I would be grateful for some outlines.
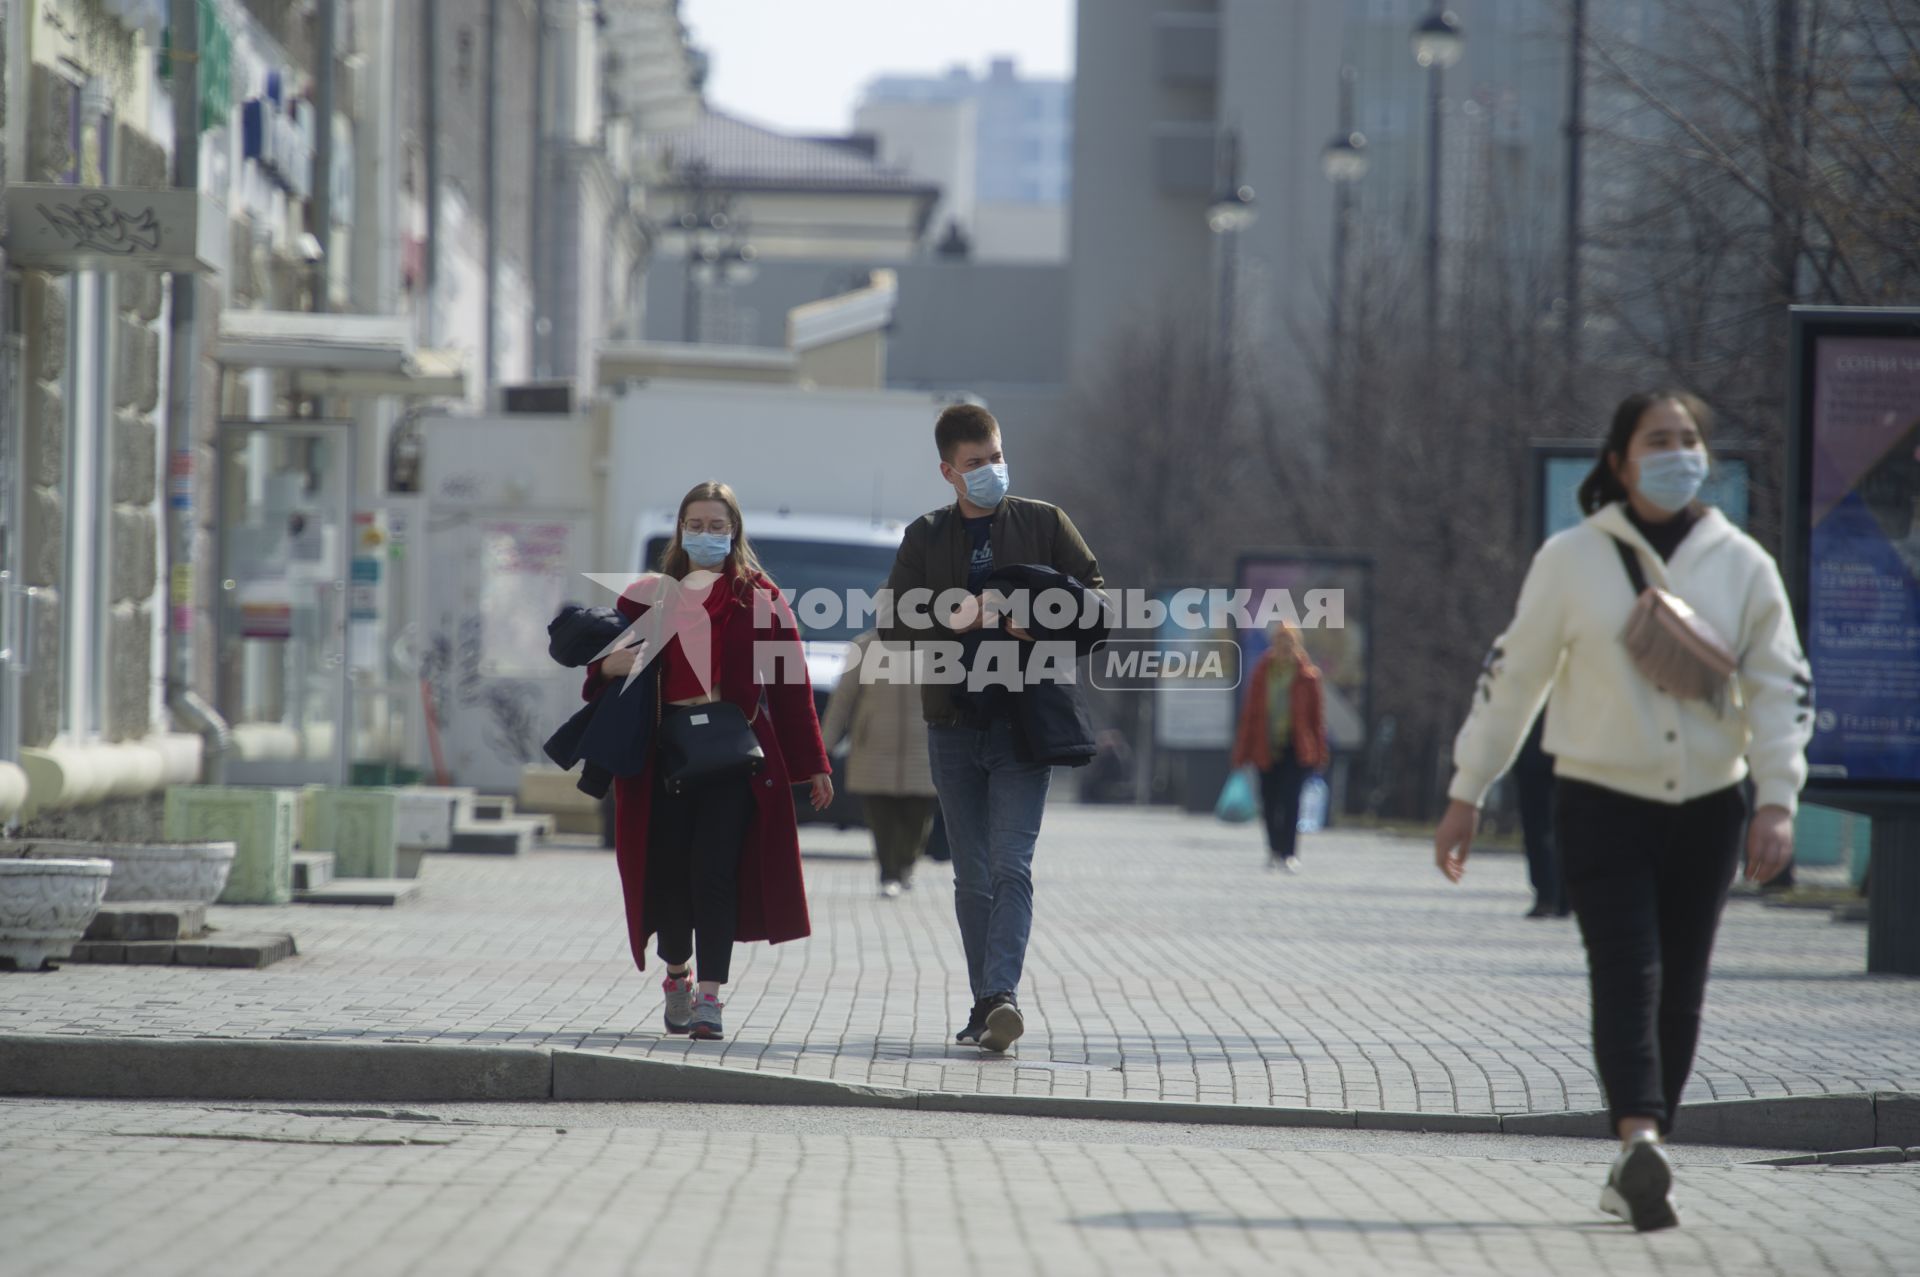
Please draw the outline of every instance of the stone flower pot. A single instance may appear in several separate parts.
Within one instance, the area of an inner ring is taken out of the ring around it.
[[[104,901],[108,902],[170,901],[212,904],[224,889],[237,851],[233,842],[164,843],[100,843],[47,839],[25,839],[0,846],[0,856],[17,855],[32,859],[104,857],[112,862],[113,870]]]
[[[0,958],[11,959],[17,971],[38,971],[48,960],[66,958],[98,912],[114,865],[107,859],[25,859],[0,856]]]

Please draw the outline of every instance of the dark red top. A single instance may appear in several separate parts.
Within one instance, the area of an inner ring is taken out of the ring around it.
[[[675,594],[672,606],[679,615],[670,623],[675,636],[663,652],[661,698],[666,703],[707,699],[718,685],[721,647],[724,631],[732,614],[741,609],[727,605],[733,601],[730,580],[719,580],[702,595],[686,589]],[[705,653],[688,654],[687,647],[705,647]],[[698,625],[700,612],[706,612],[706,626]],[[699,635],[707,636],[703,645]],[[697,659],[704,668],[694,666]]]

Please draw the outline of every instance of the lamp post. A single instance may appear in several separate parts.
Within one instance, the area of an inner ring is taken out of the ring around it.
[[[704,171],[697,164],[688,170],[689,205],[678,221],[685,246],[685,272],[683,302],[683,342],[692,343],[700,341],[702,290],[715,284],[736,285],[752,282],[758,271],[758,252],[730,216],[724,199],[713,197],[706,184]]]
[[[1208,227],[1220,244],[1220,271],[1216,341],[1216,354],[1223,378],[1230,375],[1232,356],[1235,275],[1237,270],[1237,251],[1240,232],[1251,226],[1258,216],[1253,187],[1241,183],[1239,176],[1239,141],[1237,131],[1226,134],[1222,184],[1207,208]]]
[[[1572,0],[1571,12],[1566,197],[1565,228],[1564,337],[1566,360],[1570,376],[1580,353],[1581,297],[1580,261],[1582,226],[1582,156],[1584,137],[1584,101],[1586,17],[1586,0]]]
[[[1425,279],[1425,318],[1429,355],[1434,348],[1438,319],[1442,137],[1442,91],[1444,70],[1458,62],[1464,51],[1464,38],[1460,22],[1452,12],[1437,7],[1416,25],[1410,41],[1416,63],[1429,72],[1429,137]]]
[[[1345,63],[1340,69],[1339,132],[1322,151],[1323,172],[1335,187],[1334,241],[1330,306],[1330,351],[1335,381],[1340,380],[1344,358],[1344,308],[1346,263],[1352,206],[1352,185],[1366,175],[1369,165],[1366,136],[1354,129],[1352,117],[1355,67]]]

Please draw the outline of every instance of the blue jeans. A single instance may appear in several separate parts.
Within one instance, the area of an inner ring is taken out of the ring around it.
[[[1031,865],[1051,777],[1050,767],[1020,761],[1016,755],[1012,723],[997,719],[987,728],[929,726],[931,771],[948,833],[955,878],[955,906],[974,999],[1017,992],[1032,922]]]

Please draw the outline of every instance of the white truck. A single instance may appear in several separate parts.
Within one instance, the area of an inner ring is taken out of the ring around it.
[[[701,480],[722,479],[736,491],[755,550],[782,589],[794,596],[816,588],[872,591],[883,585],[907,521],[953,500],[940,476],[931,428],[952,397],[917,392],[813,389],[795,385],[652,379],[625,385],[587,411],[567,416],[433,417],[422,422],[427,571],[419,617],[426,670],[444,762],[457,783],[500,792],[516,791],[522,766],[541,763],[540,742],[579,705],[579,676],[552,665],[545,652],[545,623],[567,600],[606,606],[614,592],[587,575],[619,577],[656,566],[683,495]],[[845,623],[809,631],[807,653],[817,703],[824,709],[854,633]],[[837,801],[827,818],[850,824],[849,808]]]

